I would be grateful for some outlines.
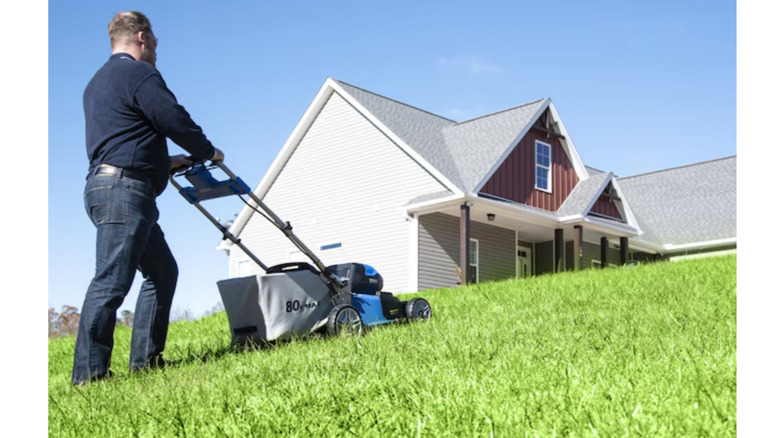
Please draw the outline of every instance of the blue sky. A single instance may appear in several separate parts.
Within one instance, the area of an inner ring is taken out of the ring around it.
[[[509,108],[544,97],[552,97],[585,164],[625,176],[736,155],[736,4],[728,1],[684,2],[478,1],[435,1],[234,2],[86,1],[49,3],[48,42],[48,194],[48,305],[58,310],[65,304],[80,307],[94,268],[94,230],[83,209],[82,192],[87,165],[81,96],[86,83],[111,53],[105,27],[118,10],[136,9],[148,14],[159,42],[157,65],[168,85],[213,143],[225,152],[227,166],[252,185],[258,183],[326,78],[332,77],[458,121]],[[222,235],[170,187],[158,200],[161,225],[181,267],[173,314],[187,310],[198,316],[220,302],[215,282],[228,276],[228,258],[215,249]],[[241,209],[240,199],[205,206],[225,220]],[[139,280],[121,308],[133,311]],[[169,141],[171,153],[183,152]]]

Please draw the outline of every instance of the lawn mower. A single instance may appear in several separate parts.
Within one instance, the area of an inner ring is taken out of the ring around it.
[[[282,221],[251,189],[246,183],[235,175],[221,162],[212,163],[194,162],[192,166],[173,170],[170,175],[170,182],[184,198],[208,218],[223,233],[223,238],[231,241],[263,270],[263,274],[217,281],[217,285],[228,317],[233,344],[256,343],[288,339],[316,332],[324,332],[329,335],[361,335],[365,328],[397,322],[431,318],[431,307],[423,297],[402,301],[389,292],[383,292],[383,278],[373,267],[360,263],[344,263],[327,266],[293,233],[291,223]],[[291,262],[268,267],[232,233],[201,205],[202,201],[237,195],[251,208],[281,231],[313,264],[306,262]],[[222,180],[215,179],[211,171],[218,168],[228,177]],[[182,186],[177,180],[186,179],[190,185]]]

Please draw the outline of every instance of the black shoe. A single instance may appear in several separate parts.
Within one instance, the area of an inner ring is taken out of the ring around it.
[[[94,382],[107,380],[113,378],[115,375],[113,371],[109,370],[106,373],[98,375],[92,375],[89,379],[77,381],[72,382],[74,386],[82,387],[89,383],[94,383]]]
[[[162,369],[176,365],[179,361],[168,361],[161,355],[151,359],[144,365],[138,366],[138,365],[130,367],[130,371],[134,373],[142,372],[147,370],[158,369]]]

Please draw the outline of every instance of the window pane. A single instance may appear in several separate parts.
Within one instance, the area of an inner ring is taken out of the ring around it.
[[[545,165],[543,166],[549,167],[550,158],[548,153],[545,152],[538,154],[537,160],[540,165]]]
[[[549,170],[541,167],[536,167],[536,184],[537,188],[545,189],[549,189],[548,182],[548,174]]]
[[[537,142],[536,147],[536,159],[537,165],[541,165],[545,167],[550,167],[550,155],[551,151],[549,146]]]
[[[469,256],[470,260],[469,273],[471,280],[475,282],[477,281],[478,273],[478,240],[469,240]]]

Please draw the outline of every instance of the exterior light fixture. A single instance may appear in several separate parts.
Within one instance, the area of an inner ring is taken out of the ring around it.
[[[494,221],[496,216],[496,215],[492,213],[488,213],[487,216],[488,220],[490,221]]]

